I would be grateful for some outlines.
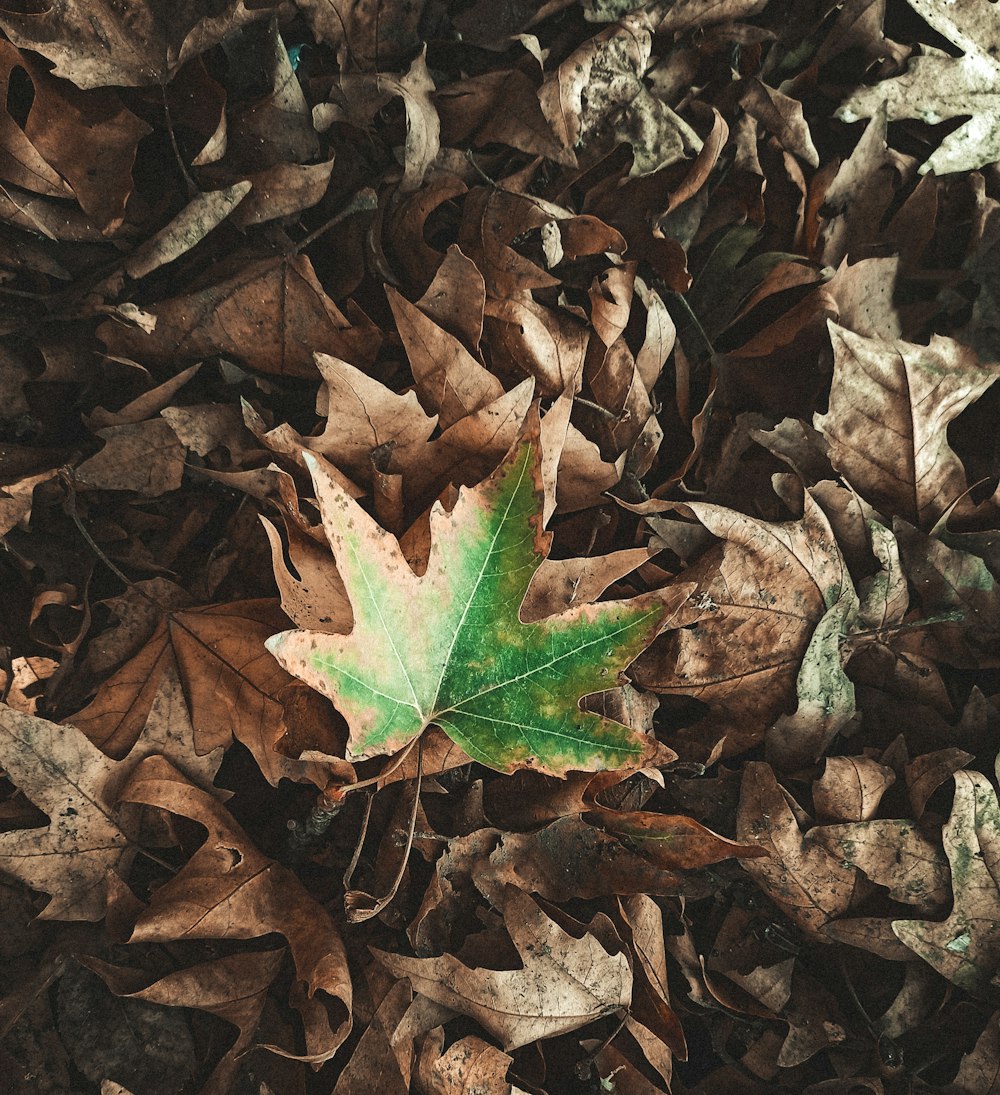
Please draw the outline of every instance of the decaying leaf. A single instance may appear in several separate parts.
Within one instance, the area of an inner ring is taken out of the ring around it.
[[[921,958],[954,983],[975,993],[987,993],[1000,962],[1000,811],[995,790],[984,775],[970,770],[955,773],[955,797],[950,817],[941,834],[950,866],[953,901],[952,911],[944,921],[897,920],[891,925],[897,937]]]
[[[527,894],[509,886],[504,905],[505,925],[524,965],[520,970],[471,969],[450,955],[427,959],[410,958],[375,950],[378,960],[398,977],[408,977],[415,990],[459,1012],[473,1017],[509,1051],[537,1039],[575,1030],[596,1018],[629,1006],[632,988],[632,974],[624,954],[611,955],[589,932],[578,939],[550,920]]]
[[[206,840],[177,875],[156,892],[148,908],[136,920],[132,941],[188,939],[252,939],[277,931],[287,938],[298,977],[306,990],[300,1005],[305,1022],[308,1056],[316,1062],[330,1058],[350,1032],[352,988],[343,945],[332,919],[287,869],[263,855],[217,801],[190,783],[163,757],[151,757],[139,764],[121,795],[121,800],[155,807],[193,819],[206,829]]]
[[[12,0],[0,14],[0,868],[0,1089],[138,1095],[406,1095],[816,1093],[996,1095],[1000,993],[1000,808],[988,769],[1000,732],[1000,491],[997,487],[1000,336],[1000,5],[994,0],[543,0],[213,0],[212,5],[131,0]]]
[[[0,704],[0,763],[24,794],[49,815],[49,826],[44,830],[26,829],[0,833],[0,864],[4,871],[53,896],[41,915],[47,919],[99,920],[104,916],[107,877],[124,856],[128,841],[113,813],[118,791],[127,773],[119,763],[104,755],[80,732],[16,710]]]
[[[756,842],[770,851],[769,858],[745,860],[743,868],[758,880],[764,890],[786,914],[807,931],[817,932],[829,921],[843,914],[853,901],[857,884],[855,866],[837,859],[823,847],[801,833],[798,822],[769,766],[760,762],[750,762],[745,768],[737,824],[737,833],[741,840]]]
[[[828,412],[814,416],[814,423],[827,439],[833,464],[867,500],[884,512],[895,514],[922,528],[931,528],[944,512],[958,504],[959,511],[968,507],[966,477],[961,463],[947,441],[948,425],[1000,377],[1000,365],[980,363],[972,352],[953,340],[935,336],[927,347],[897,341],[892,343],[862,337],[830,323],[835,358],[835,371]]]
[[[907,0],[911,7],[934,28],[963,52],[958,58],[937,51],[910,59],[905,73],[855,92],[840,106],[839,115],[845,122],[869,116],[884,103],[890,119],[917,118],[932,124],[968,114],[971,118],[947,136],[919,170],[938,174],[975,169],[1000,159],[1000,94],[997,90],[1000,70],[997,53],[1000,40],[995,9],[971,0]]]

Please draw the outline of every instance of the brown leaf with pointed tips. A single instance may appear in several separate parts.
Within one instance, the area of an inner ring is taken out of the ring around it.
[[[243,0],[227,0],[207,14],[200,6],[183,4],[162,13],[141,3],[122,5],[100,0],[84,10],[74,6],[54,5],[40,13],[5,11],[0,17],[0,25],[16,45],[38,52],[55,63],[53,74],[71,80],[81,89],[122,84],[129,86],[163,85],[184,61],[205,51],[247,23],[266,17],[269,8],[248,8]]]
[[[47,829],[26,829],[0,833],[0,868],[53,897],[39,916],[44,919],[100,920],[105,914],[106,875],[121,861],[128,842],[113,814],[119,786],[127,773],[120,764],[103,754],[74,728],[62,726],[0,704],[0,764],[19,789],[51,818]]]
[[[299,980],[304,983],[308,1000],[322,1001],[318,993],[326,994],[331,1020],[320,1043],[307,1036],[308,1052],[328,1060],[350,1032],[352,991],[343,944],[331,917],[306,891],[291,872],[256,849],[242,829],[216,800],[189,782],[165,758],[153,756],[141,762],[120,794],[121,800],[159,808],[192,819],[207,830],[206,840],[175,876],[155,891],[147,909],[139,916],[131,938],[132,942],[186,939],[251,939],[277,931],[288,940]]]
[[[373,453],[382,446],[390,447],[393,459],[405,460],[403,453],[411,449],[420,450],[437,425],[437,417],[426,415],[413,391],[398,395],[361,370],[338,358],[325,354],[315,354],[316,365],[325,382],[317,397],[317,412],[327,416],[327,423],[321,435],[304,439],[309,448],[320,453],[349,475],[363,479],[371,476]]]
[[[222,1085],[223,1076],[231,1080],[238,1058],[249,1049],[263,1009],[267,992],[283,961],[286,952],[282,949],[241,953],[214,959],[152,979],[140,970],[113,965],[91,956],[80,956],[79,961],[98,975],[116,995],[168,1006],[197,1008],[209,1012],[238,1028],[238,1037],[215,1067],[206,1089],[210,1091],[213,1084]]]
[[[263,773],[276,784],[282,777],[296,779],[314,774],[320,786],[325,786],[327,775],[277,754],[272,746],[284,733],[282,706],[276,696],[294,680],[273,659],[262,643],[277,628],[287,624],[274,601],[260,600],[169,613],[143,648],[103,683],[92,701],[71,719],[97,745],[114,758],[127,755],[145,723],[164,673],[173,665],[182,684],[195,734],[195,749],[202,754],[229,745],[234,736],[250,749]]]
[[[316,375],[313,352],[325,352],[365,365],[374,359],[381,338],[372,324],[352,325],[323,289],[307,256],[259,259],[236,255],[225,267],[214,271],[215,279],[181,295],[147,306],[158,320],[152,334],[113,323],[102,324],[97,333],[112,353],[143,361],[171,363],[222,354],[262,373],[313,379]]]
[[[826,758],[823,775],[813,784],[813,800],[818,822],[850,822],[865,821],[874,817],[883,794],[895,782],[895,773],[889,768],[868,757],[831,756]]]
[[[584,813],[581,818],[588,824],[614,835],[627,847],[634,848],[644,857],[662,867],[673,870],[703,867],[730,858],[758,858],[769,853],[758,845],[732,841],[713,832],[686,815],[667,815],[651,811],[621,811],[605,809],[595,809]]]
[[[386,294],[407,353],[418,391],[426,408],[438,415],[441,428],[445,429],[504,395],[503,388],[497,379],[475,360],[459,341],[424,315],[419,309],[390,287],[386,285]]]
[[[816,626],[851,579],[825,514],[807,493],[803,517],[797,521],[768,523],[721,506],[693,502],[677,509],[691,513],[711,532],[726,541],[708,550],[683,576],[699,585],[688,601],[686,622],[691,624],[660,638],[632,665],[633,676],[640,685],[660,693],[690,696],[708,704],[717,717],[724,717],[727,731],[726,754],[731,755],[760,740],[767,725],[787,706],[794,693],[794,681]],[[680,731],[682,739],[695,731]]]
[[[970,509],[964,468],[947,441],[948,425],[1000,377],[1000,364],[981,364],[973,352],[955,341],[935,334],[927,347],[898,340],[887,342],[856,335],[830,322],[835,364],[828,412],[814,415],[814,424],[827,438],[832,462],[858,492],[879,509],[927,530],[956,502],[958,515]]]
[[[508,886],[504,908],[505,926],[523,962],[521,970],[470,969],[450,954],[428,959],[409,958],[372,948],[374,956],[397,977],[408,977],[415,990],[476,1020],[509,1051],[543,1037],[574,1031],[594,1020],[630,1005],[633,978],[625,954],[610,955],[591,933],[577,939],[550,920],[527,894]]]
[[[821,846],[803,836],[795,816],[769,765],[761,762],[748,762],[745,766],[737,819],[737,835],[740,840],[757,843],[771,854],[769,858],[746,860],[742,865],[780,909],[805,931],[816,937],[826,923],[847,911],[853,901],[857,880],[855,867],[846,867]]]
[[[932,912],[939,910],[948,899],[948,873],[946,860],[940,849],[909,820],[876,820],[853,823],[818,826],[810,831],[809,838],[813,844],[824,849],[844,866],[859,869],[874,882],[887,888],[891,897],[900,902],[915,905],[923,911]]]

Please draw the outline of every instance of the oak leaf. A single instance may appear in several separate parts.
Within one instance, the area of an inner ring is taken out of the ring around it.
[[[322,462],[308,457],[323,522],[353,607],[354,630],[346,637],[303,630],[275,634],[266,645],[285,668],[331,698],[351,726],[350,756],[363,757],[395,752],[434,723],[474,758],[503,773],[530,766],[552,774],[639,764],[650,748],[650,740],[620,724],[580,709],[581,698],[616,686],[619,674],[662,627],[672,595],[652,594],[621,601],[577,606],[540,622],[522,623],[519,613],[530,580],[549,550],[549,537],[541,528],[541,465],[536,419],[495,473],[475,488],[461,491],[450,514],[437,503],[430,514],[431,548],[425,573],[419,578],[408,565],[395,538],[384,531],[341,488]]]

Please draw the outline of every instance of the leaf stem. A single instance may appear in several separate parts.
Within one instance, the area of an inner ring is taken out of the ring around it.
[[[419,808],[422,779],[422,758],[423,744],[422,735],[418,739],[418,757],[416,781],[406,840],[397,873],[387,892],[379,899],[363,891],[350,889],[345,894],[345,909],[349,922],[356,923],[367,921],[382,912],[394,900],[405,874],[413,842]],[[345,889],[359,858],[369,820],[374,795],[369,798],[361,835],[345,879]]]

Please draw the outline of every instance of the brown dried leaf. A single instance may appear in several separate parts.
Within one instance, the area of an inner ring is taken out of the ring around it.
[[[386,294],[407,353],[418,391],[426,408],[438,415],[441,428],[445,429],[504,395],[503,388],[497,379],[475,360],[459,341],[432,321],[391,287],[386,286]]]
[[[238,1028],[238,1037],[215,1067],[206,1089],[211,1090],[213,1084],[224,1085],[235,1072],[237,1059],[249,1049],[265,1003],[266,995],[284,959],[285,949],[276,950],[241,953],[210,960],[154,979],[142,971],[113,965],[91,956],[81,956],[81,963],[96,973],[116,995],[168,1006],[197,1008],[213,1014]]]
[[[630,1006],[633,978],[625,954],[610,955],[591,933],[576,939],[547,917],[529,895],[508,886],[504,907],[504,923],[523,963],[521,970],[470,969],[450,954],[428,959],[409,958],[372,948],[377,959],[397,977],[408,977],[415,990],[476,1020],[509,1051],[541,1038],[574,1031],[594,1020]]]
[[[126,8],[101,0],[84,10],[77,7],[52,6],[41,13],[3,12],[0,24],[15,45],[38,52],[55,63],[53,74],[73,81],[81,89],[111,85],[142,86],[166,83],[183,62],[210,48],[239,27],[268,16],[268,7],[248,9],[243,0],[229,0],[206,15],[198,5],[184,5],[162,12],[139,3]]]
[[[639,684],[660,693],[690,696],[708,704],[729,732],[725,754],[736,753],[759,741],[766,727],[794,696],[794,680],[816,626],[852,581],[825,514],[807,493],[803,519],[772,524],[720,506],[696,502],[674,508],[694,515],[710,532],[725,539],[684,572],[684,579],[699,583],[687,604],[687,626],[660,638],[633,664],[632,673]]]
[[[870,820],[875,815],[883,794],[895,782],[895,772],[867,756],[856,757],[834,756],[826,758],[823,775],[813,784],[813,801],[818,822],[854,822]]]
[[[216,270],[214,280],[187,293],[148,306],[158,322],[151,333],[109,322],[97,330],[110,352],[142,361],[168,364],[220,354],[263,373],[313,379],[316,375],[313,352],[324,352],[365,365],[374,359],[381,338],[370,323],[353,325],[325,293],[307,257],[299,254],[291,258],[261,259],[236,256],[224,270]]]
[[[51,818],[46,830],[26,829],[0,833],[0,864],[4,871],[53,896],[40,915],[44,919],[100,920],[104,915],[107,876],[121,861],[128,842],[113,814],[118,790],[128,770],[102,753],[74,728],[61,726],[0,704],[0,763],[20,790]]]
[[[324,354],[316,354],[316,365],[325,381],[317,397],[317,412],[327,416],[327,423],[321,435],[304,439],[309,448],[320,453],[349,475],[364,479],[372,475],[372,461],[376,450],[386,445],[391,460],[406,461],[403,453],[412,448],[420,449],[429,438],[437,423],[437,418],[426,415],[413,391],[398,395],[359,369],[340,359]]]
[[[954,901],[952,911],[944,921],[908,920],[892,921],[893,930],[901,941],[941,974],[957,985],[977,995],[989,993],[994,986],[993,979],[1000,964],[1000,811],[995,790],[986,777],[975,771],[960,771],[955,774],[955,796],[950,817],[942,831],[942,839],[951,869],[951,884]]]
[[[173,666],[183,687],[195,735],[195,749],[200,755],[230,744],[234,736],[250,749],[265,776],[276,784],[280,778],[310,778],[311,768],[281,756],[272,748],[284,731],[282,704],[277,696],[294,681],[274,660],[262,644],[275,629],[286,625],[286,620],[273,601],[249,601],[167,614],[143,649],[103,683],[92,701],[72,719],[97,746],[113,757],[126,756],[145,724],[164,674]],[[315,771],[317,782],[325,787],[326,776]]]
[[[414,995],[405,981],[398,981],[386,994],[342,1071],[333,1090],[333,1095],[369,1095],[377,1078],[378,1091],[384,1095],[406,1095],[410,1090],[410,1076],[412,1065],[413,1043],[397,1039],[397,1031]]]
[[[130,941],[170,941],[180,939],[251,939],[277,931],[288,940],[298,977],[307,994],[306,1002],[325,1003],[329,1017],[319,1038],[306,1024],[307,1052],[313,1060],[328,1060],[350,1032],[352,990],[345,951],[338,932],[327,911],[310,896],[291,872],[256,849],[245,833],[217,801],[189,782],[165,758],[153,756],[139,764],[120,796],[121,800],[155,807],[192,819],[207,830],[206,840],[174,877],[155,891],[148,907],[138,918]]]
[[[948,873],[946,860],[941,850],[911,822],[906,820],[873,820],[849,824],[820,826],[810,831],[809,839],[815,845],[823,848],[846,868],[857,868],[879,885],[885,886],[895,900],[932,912],[941,908],[948,899]]]
[[[581,816],[585,822],[616,836],[625,847],[633,848],[646,858],[661,867],[673,870],[699,868],[731,858],[757,858],[769,852],[755,844],[745,844],[730,840],[715,833],[685,815],[667,815],[651,811],[619,811],[600,808],[586,812]]]
[[[927,347],[900,341],[886,342],[857,335],[831,322],[829,327],[834,350],[834,375],[827,414],[814,414],[813,423],[828,440],[832,462],[858,492],[879,509],[928,530],[957,502],[956,514],[970,510],[964,468],[947,441],[948,425],[1000,377],[1000,364],[982,365],[974,353],[954,340],[935,335]]]
[[[183,476],[185,450],[171,426],[161,418],[148,421],[109,427],[94,432],[106,442],[100,452],[81,463],[75,470],[74,479],[78,489],[95,489],[133,491],[148,497],[155,497],[180,488]]]
[[[795,816],[770,767],[762,762],[748,762],[745,766],[737,819],[737,836],[741,840],[757,843],[770,853],[770,858],[746,860],[742,865],[783,912],[808,933],[817,937],[825,924],[846,912],[854,898],[858,874],[853,866],[845,866],[821,846],[802,834]]]
[[[425,1044],[425,1053],[421,1055],[421,1077],[426,1095],[473,1095],[477,1092],[489,1092],[493,1095],[511,1095],[512,1086],[506,1079],[507,1072],[513,1062],[510,1056],[474,1035],[468,1035],[455,1042],[442,1052],[441,1045]]]

